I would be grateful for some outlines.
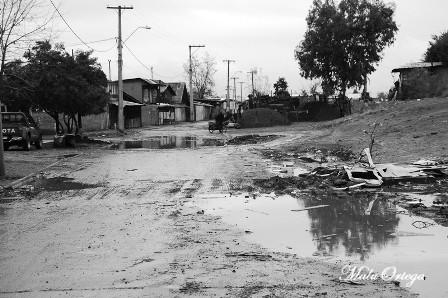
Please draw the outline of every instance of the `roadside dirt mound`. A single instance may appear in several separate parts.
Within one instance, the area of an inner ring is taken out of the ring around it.
[[[328,129],[329,133],[311,140],[318,144],[329,143],[338,144],[350,149],[356,154],[360,152],[370,144],[370,134],[375,123],[378,123],[374,136],[373,157],[375,162],[408,162],[418,160],[422,158],[429,159],[448,159],[448,98],[429,99],[381,103],[374,109],[361,114],[356,114],[319,125],[317,129]]]
[[[242,117],[239,122],[241,128],[269,127],[279,125],[285,125],[290,124],[286,116],[279,113],[271,109],[263,108],[256,108],[258,109],[253,109],[245,111],[242,115]]]

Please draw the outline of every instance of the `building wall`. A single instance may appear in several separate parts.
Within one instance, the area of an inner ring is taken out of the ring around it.
[[[85,131],[102,130],[107,129],[109,119],[108,114],[109,113],[105,112],[97,115],[90,115],[82,117],[82,130]],[[55,123],[54,119],[44,112],[36,112],[31,115],[35,121],[39,124],[39,127],[43,134],[52,135],[56,133]],[[62,124],[63,119],[61,114],[60,119]]]
[[[158,112],[159,120],[158,125],[160,125],[173,124],[175,121],[175,112],[169,111],[160,111]]]
[[[125,106],[124,109],[124,124],[126,129],[131,128],[137,128],[142,127],[141,110],[141,106]]]
[[[199,105],[195,105],[195,109],[196,121],[199,121],[210,120],[211,113],[212,111],[212,107],[210,106]]]
[[[432,69],[424,68],[417,68],[403,71],[401,74],[402,78],[401,84],[401,94],[399,94],[399,99],[414,99],[432,97],[443,97],[448,96],[448,68],[437,67]]]
[[[138,100],[141,101],[143,100],[143,91],[142,82],[138,81],[124,81],[123,84],[123,88],[124,92],[125,92],[133,97]]]
[[[146,106],[142,106],[142,117],[141,115],[142,121],[142,126],[145,127],[149,126],[158,125],[158,110],[156,105],[144,105]]]
[[[187,121],[187,108],[183,107],[176,107],[175,110],[175,121],[178,122],[183,122]]]
[[[108,114],[109,113],[105,112],[97,115],[90,115],[82,117],[82,130],[86,131],[99,130],[104,130],[108,128]]]

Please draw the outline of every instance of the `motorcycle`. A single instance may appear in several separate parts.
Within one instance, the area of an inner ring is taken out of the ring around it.
[[[221,133],[225,133],[227,132],[227,128],[229,123],[229,121],[226,121],[221,124],[223,125],[219,125],[214,121],[210,121],[209,124],[208,128],[210,133],[212,133],[216,130],[217,130]]]

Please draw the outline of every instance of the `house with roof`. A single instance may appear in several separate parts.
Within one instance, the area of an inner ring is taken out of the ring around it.
[[[167,84],[174,90],[175,94],[172,98],[171,102],[174,106],[175,110],[175,121],[180,122],[189,121],[189,108],[190,110],[189,101],[189,94],[187,90],[186,82],[171,82]]]
[[[158,80],[139,78],[123,79],[124,109],[125,128],[132,128],[145,126],[171,124],[177,122],[186,121],[186,118],[181,116],[188,114],[188,106],[182,104],[178,99],[183,97],[178,95],[173,87],[178,87]],[[109,105],[110,123],[109,127],[112,129],[117,121],[118,107],[118,81],[111,81],[108,86],[111,96],[111,100]],[[178,115],[176,118],[176,109]],[[185,97],[188,98],[188,93]]]
[[[448,96],[448,65],[445,65],[441,62],[418,62],[416,63],[410,63],[396,68],[392,70],[392,73],[398,73],[398,80],[395,84],[398,88],[397,99],[407,100],[408,99],[416,99],[428,97],[439,97]]]

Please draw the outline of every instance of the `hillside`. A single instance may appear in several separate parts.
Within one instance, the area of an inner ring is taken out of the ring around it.
[[[311,141],[318,143],[333,144],[339,144],[357,153],[369,146],[370,138],[364,131],[371,131],[374,123],[379,123],[375,132],[375,144],[373,148],[373,156],[375,161],[390,162],[409,162],[423,158],[448,160],[448,98],[433,98],[420,100],[380,103],[366,112],[352,115],[348,117],[319,124],[316,128],[320,130],[328,129],[328,133],[315,138]]]

